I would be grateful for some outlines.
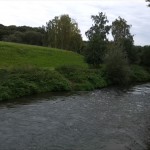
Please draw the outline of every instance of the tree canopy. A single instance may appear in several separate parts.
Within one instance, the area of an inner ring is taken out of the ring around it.
[[[85,33],[87,37],[89,40],[87,53],[86,57],[86,61],[90,64],[94,65],[98,65],[102,63],[103,61],[104,56],[106,48],[106,43],[108,42],[107,35],[108,33],[109,35],[110,26],[107,25],[108,21],[106,15],[102,12],[97,15],[92,15],[91,18],[94,23],[90,29]]]
[[[119,41],[123,39],[128,39],[132,41],[133,41],[133,35],[131,35],[130,31],[131,25],[128,25],[126,20],[120,17],[119,18],[112,22],[112,35],[114,39],[114,42],[119,43],[117,42],[121,42]]]
[[[53,19],[49,21],[46,25],[46,29],[47,37],[48,41],[47,42],[50,47],[61,48],[61,49],[72,50],[76,51],[80,49],[82,44],[82,38],[78,26],[77,22],[73,19],[70,18],[69,15],[60,15],[62,16],[57,16]]]
[[[44,39],[45,31],[43,27],[37,27],[21,26],[14,26],[16,25],[5,26],[1,24],[0,25],[0,40],[4,41],[13,42],[28,44],[36,45],[40,45],[40,46],[44,45]]]
[[[112,35],[114,39],[114,43],[119,47],[125,52],[126,52],[128,57],[131,62],[132,60],[130,59],[132,59],[134,54],[132,54],[132,47],[134,42],[133,38],[133,34],[132,36],[130,32],[131,25],[128,25],[126,20],[120,17],[119,18],[112,22]]]

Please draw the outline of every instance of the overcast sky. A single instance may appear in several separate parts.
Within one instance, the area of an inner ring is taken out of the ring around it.
[[[85,32],[91,27],[92,23],[91,19],[91,15],[96,15],[100,12],[104,12],[107,16],[110,23],[120,16],[129,22],[127,23],[132,25],[131,32],[134,36],[135,44],[138,45],[150,45],[150,8],[146,7],[147,3],[143,0],[0,0],[0,24],[9,25],[15,25],[20,26],[24,25],[36,27],[44,25],[50,20],[57,16],[64,14],[68,14],[71,18],[75,19],[78,24],[82,34],[83,39],[86,40]]]

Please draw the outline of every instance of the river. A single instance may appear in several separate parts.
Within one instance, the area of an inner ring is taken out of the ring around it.
[[[147,84],[139,85],[126,89],[112,88],[107,88],[90,92],[80,92],[72,94],[62,94],[53,96],[51,95],[35,97],[27,97],[14,102],[0,103],[0,150],[148,150],[148,142],[150,142],[150,83]]]

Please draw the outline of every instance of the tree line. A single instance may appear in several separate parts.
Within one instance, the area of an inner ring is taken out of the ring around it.
[[[105,69],[107,73],[106,73],[109,79],[116,84],[118,84],[127,83],[130,78],[131,73],[130,66],[134,64],[139,65],[150,66],[150,46],[135,46],[134,43],[134,35],[130,34],[130,30],[132,26],[128,24],[126,20],[120,17],[119,17],[112,22],[111,25],[108,25],[109,20],[108,20],[106,15],[102,12],[101,12],[94,16],[92,15],[91,17],[93,24],[90,28],[86,33],[88,40],[84,54],[87,62],[89,64],[93,67],[101,67],[101,65],[105,65]],[[108,40],[108,35],[111,33],[113,40],[111,41]]]
[[[57,16],[47,22],[45,26],[39,27],[19,26],[12,25],[8,26],[4,26],[3,24],[0,24],[0,41],[5,41],[21,43],[36,45],[53,47],[58,48],[69,50],[71,50],[79,53],[83,53],[83,51],[87,45],[88,42],[82,40],[82,38],[79,27],[77,22],[68,15],[66,13],[65,15]],[[103,55],[102,52],[105,48],[104,43],[107,43],[108,38],[107,40],[106,34],[109,34],[110,28],[109,26],[102,27],[102,25],[105,25],[108,21],[106,17],[101,14],[103,18],[104,23],[100,25],[94,30],[97,32],[94,36],[94,38],[89,36],[93,35],[90,33],[94,27],[91,27],[91,30],[90,30],[85,33],[89,40],[92,38],[92,40],[97,38],[96,37],[99,33],[100,32],[98,28],[104,29],[103,34],[101,31],[101,38],[95,44],[99,45],[99,49],[103,49],[101,54],[100,53],[97,55]],[[115,29],[119,24],[120,22],[116,20],[112,25],[112,34],[114,38],[114,40],[116,43],[119,37],[124,35],[121,35],[126,33],[119,33],[123,31],[115,30]],[[121,25],[126,25],[127,33],[129,37],[123,39],[126,40],[127,38],[127,40],[124,45],[124,46],[129,44],[130,46],[133,45],[129,42],[133,42],[133,39],[129,39],[134,37],[129,33],[130,25],[124,24]],[[97,19],[98,16],[92,16],[92,20],[96,23]],[[122,23],[126,23],[126,21],[121,18],[118,19],[122,19]],[[150,0],[145,0],[146,2],[150,2]],[[93,46],[90,43],[89,46]],[[98,44],[100,41],[101,45]],[[130,47],[131,48],[127,50],[129,50],[132,48]],[[150,6],[150,4],[147,5]]]
[[[84,55],[87,63],[96,67],[106,62],[109,62],[110,60],[108,56],[120,55],[120,57],[123,57],[124,63],[127,62],[130,64],[140,64],[148,66],[150,65],[149,58],[148,58],[150,51],[150,46],[134,46],[134,36],[129,32],[132,26],[128,24],[126,20],[120,17],[119,17],[110,24],[108,24],[109,22],[106,15],[102,11],[96,15],[92,15],[91,18],[93,23],[89,30],[84,33],[88,37],[88,41],[83,41],[77,22],[68,15],[67,14],[59,16],[54,17],[53,19],[48,21],[45,26],[40,27],[18,26],[13,25],[9,26],[5,26],[0,23],[0,40],[5,41],[21,43],[28,44],[44,46],[63,49],[73,51]],[[113,38],[112,42],[108,38],[109,33]]]
[[[5,26],[1,24],[0,25],[0,40],[3,41],[14,42],[27,44],[36,45],[42,45],[40,46],[44,45],[44,35],[45,33],[44,28],[40,27],[36,27],[22,26],[18,26],[18,27],[14,25],[6,26]]]
[[[1,24],[0,25],[0,40],[3,41],[14,42],[28,44],[44,46],[63,49],[67,50],[71,50],[80,53],[81,50],[83,45],[82,37],[79,29],[78,24],[74,19],[70,18],[70,16],[66,14],[64,15],[54,17],[54,19],[48,21],[45,26],[39,27],[19,26],[18,27],[14,25],[9,26],[5,26]]]

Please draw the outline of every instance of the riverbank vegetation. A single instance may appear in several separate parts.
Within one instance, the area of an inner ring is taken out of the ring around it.
[[[0,25],[1,40],[0,45],[0,100],[12,99],[28,95],[46,92],[91,90],[98,89],[111,85],[117,85],[121,86],[128,85],[133,83],[148,82],[150,81],[150,46],[134,46],[134,37],[130,32],[131,25],[129,25],[125,19],[119,17],[110,24],[108,25],[107,15],[102,12],[97,15],[91,17],[93,24],[90,29],[85,33],[89,41],[83,41],[77,23],[67,15],[62,15],[51,20],[42,28],[18,27],[12,26],[8,27],[8,34],[4,26]],[[35,32],[38,32],[41,36],[42,44],[34,42],[38,36]],[[112,34],[113,40],[109,42],[108,35]],[[24,43],[26,44],[9,43],[14,42]],[[40,46],[32,46],[34,45],[42,45]],[[3,42],[5,41],[11,41],[9,42]],[[28,44],[34,44],[32,45],[26,45]]]
[[[104,66],[103,65],[101,69],[93,69],[83,68],[76,66],[64,66],[54,69],[56,70],[52,70],[41,68],[35,68],[29,67],[17,69],[0,69],[0,100],[12,99],[28,95],[41,93],[45,92],[76,91],[86,91],[91,90],[98,89],[114,84],[114,80],[111,80],[107,73],[106,67]],[[131,66],[130,79],[130,83],[135,83],[146,82],[150,81],[150,74],[147,70],[142,67],[134,65],[135,66]]]
[[[84,90],[92,90],[96,88],[101,88],[107,86],[107,83],[100,71],[91,69],[90,70],[88,69],[77,67],[72,66],[68,67],[69,66],[62,66],[64,67],[60,67],[55,70],[42,69],[36,68],[25,68],[9,70],[5,69],[0,69],[0,100],[9,99],[15,98],[27,95],[35,94],[37,93],[63,91]]]

